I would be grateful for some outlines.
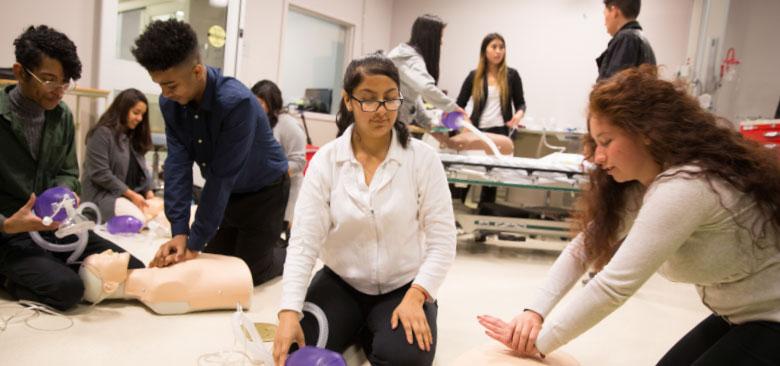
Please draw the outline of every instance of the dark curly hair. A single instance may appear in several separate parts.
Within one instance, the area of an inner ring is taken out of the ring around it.
[[[351,61],[345,72],[343,82],[343,89],[346,94],[351,96],[355,88],[357,88],[363,80],[365,76],[374,75],[382,75],[387,77],[394,81],[397,86],[400,87],[400,78],[398,70],[391,60],[380,53],[373,53]],[[341,98],[340,107],[336,117],[336,122],[338,131],[337,136],[341,136],[349,126],[355,122],[353,113],[348,110],[343,98]],[[396,119],[394,126],[397,138],[402,147],[406,148],[409,143],[410,135],[405,123]]]
[[[173,19],[163,21],[155,21],[149,24],[143,33],[135,40],[135,44],[131,51],[139,63],[148,71],[161,71],[169,69],[191,59],[199,60],[198,44],[197,35],[189,24]]]
[[[149,119],[149,104],[144,94],[140,91],[134,88],[130,88],[123,91],[116,96],[111,104],[101,117],[96,125],[89,130],[86,136],[87,141],[99,127],[104,126],[112,130],[117,144],[119,146],[119,139],[121,134],[128,134],[131,146],[135,151],[142,155],[152,149],[151,133]],[[138,124],[134,130],[130,130],[127,126],[127,118],[130,111],[138,102],[143,102],[147,107],[146,113],[144,113],[142,121]]]
[[[81,78],[82,65],[77,53],[77,48],[73,42],[64,34],[56,30],[45,25],[30,26],[14,41],[16,62],[31,70],[37,69],[41,65],[43,55],[57,60],[61,63],[64,73],[65,81],[72,80],[77,80]]]
[[[643,65],[638,68],[629,68],[596,85],[589,96],[589,113],[607,121],[630,135],[649,140],[648,151],[653,158],[664,170],[690,164],[702,168],[697,171],[684,170],[673,174],[662,173],[655,180],[678,174],[685,179],[705,177],[713,190],[713,180],[720,180],[755,200],[765,219],[761,222],[738,224],[750,226],[752,236],[761,236],[770,224],[780,228],[780,160],[775,152],[747,139],[723,124],[723,120],[704,110],[696,99],[685,91],[683,86],[659,79],[656,66]],[[582,210],[579,219],[579,227],[584,233],[586,255],[592,267],[599,271],[610,259],[620,245],[617,232],[623,223],[622,215],[628,203],[629,192],[639,187],[637,181],[618,183],[601,168],[591,170],[589,183],[580,200]],[[592,158],[596,145],[592,137],[585,136],[585,154],[588,159]]]
[[[273,82],[265,79],[257,82],[251,89],[251,90],[256,97],[260,98],[264,101],[269,109],[267,113],[271,128],[274,128],[278,122],[278,116],[282,113],[286,112],[283,105],[282,93],[278,86]]]

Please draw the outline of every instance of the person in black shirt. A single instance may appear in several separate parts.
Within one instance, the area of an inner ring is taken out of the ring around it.
[[[614,74],[624,69],[638,66],[642,64],[657,64],[652,47],[642,32],[642,28],[636,20],[639,14],[642,0],[604,0],[605,7],[604,11],[605,25],[608,33],[613,36],[609,43],[607,48],[596,60],[598,68],[598,81],[609,78]]]

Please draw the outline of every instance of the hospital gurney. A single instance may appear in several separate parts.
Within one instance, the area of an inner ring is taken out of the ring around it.
[[[543,207],[527,208],[516,208],[515,211],[538,213],[524,217],[485,215],[462,212],[456,213],[456,219],[465,233],[473,233],[475,240],[499,246],[546,250],[561,250],[571,238],[572,229],[568,214],[562,215],[558,214],[566,209],[551,207],[550,202],[551,191],[571,195],[576,194],[587,180],[586,173],[590,166],[579,154],[554,153],[539,159],[474,155],[440,154],[449,182],[458,185],[470,185],[517,188],[536,190],[543,190],[545,195]]]

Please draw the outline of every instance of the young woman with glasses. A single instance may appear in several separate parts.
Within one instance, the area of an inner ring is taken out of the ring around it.
[[[443,166],[436,153],[424,143],[409,138],[405,125],[398,121],[398,112],[405,102],[400,91],[400,79],[397,69],[387,57],[375,54],[352,61],[345,73],[341,105],[337,120],[340,137],[322,147],[311,161],[296,207],[296,221],[293,227],[284,271],[281,307],[274,348],[277,365],[283,365],[291,344],[315,344],[319,336],[317,321],[308,313],[302,314],[303,302],[310,302],[322,309],[328,322],[327,348],[341,353],[358,338],[371,364],[410,365],[430,365],[434,358],[436,343],[437,292],[455,256],[456,232],[452,207]],[[308,284],[317,258],[325,265]]]

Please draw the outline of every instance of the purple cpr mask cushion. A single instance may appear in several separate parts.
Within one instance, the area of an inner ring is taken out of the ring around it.
[[[109,233],[114,234],[130,234],[139,233],[143,227],[144,223],[133,216],[129,215],[118,215],[120,216],[115,216],[108,220],[106,225]]]
[[[289,355],[285,366],[308,366],[312,365],[321,366],[346,366],[346,363],[341,354],[327,349],[310,346],[306,346]]]
[[[62,201],[65,196],[69,196],[75,203],[76,199],[75,195],[70,189],[63,187],[54,187],[46,190],[37,197],[33,209],[35,215],[41,218],[47,217],[51,217],[54,222],[61,222],[67,218],[67,212],[64,210],[60,210],[53,217],[55,206]]]

